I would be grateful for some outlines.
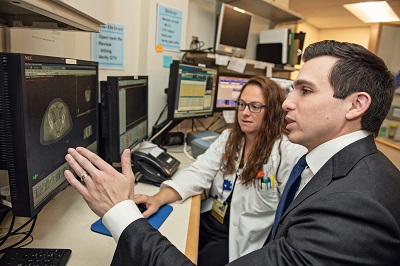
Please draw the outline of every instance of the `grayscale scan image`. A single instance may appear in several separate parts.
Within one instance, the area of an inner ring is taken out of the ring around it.
[[[40,143],[43,145],[48,145],[56,142],[62,138],[70,132],[73,126],[71,117],[69,109],[67,105],[59,98],[55,98],[57,99],[52,100],[47,109],[42,119],[40,134]]]

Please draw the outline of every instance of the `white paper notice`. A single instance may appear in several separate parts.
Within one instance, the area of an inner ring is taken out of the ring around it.
[[[268,77],[272,77],[272,70],[275,65],[276,64],[268,63],[267,62],[266,72],[266,76]]]
[[[233,110],[224,110],[222,111],[223,113],[223,117],[226,123],[230,124],[234,123],[235,113],[235,111]]]
[[[222,55],[216,54],[215,55],[215,63],[216,65],[227,66],[229,62],[229,56]]]
[[[246,60],[244,59],[233,57],[230,58],[229,66],[228,64],[227,69],[235,71],[241,73],[243,73],[245,69],[246,65]]]

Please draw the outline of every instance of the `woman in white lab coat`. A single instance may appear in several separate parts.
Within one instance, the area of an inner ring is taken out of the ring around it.
[[[294,165],[301,156],[308,151],[302,146],[289,142],[286,133],[285,114],[281,106],[285,98],[283,90],[273,81],[265,77],[259,76],[251,79],[244,85],[236,103],[235,121],[231,129],[225,130],[211,145],[207,151],[188,167],[179,172],[172,180],[166,181],[162,184],[159,192],[153,196],[139,195],[135,196],[135,203],[146,203],[147,210],[144,214],[145,218],[156,212],[162,205],[177,201],[183,201],[191,196],[201,194],[205,190],[210,189],[210,197],[202,202],[201,211],[198,265],[223,265],[237,258],[262,247],[272,226],[278,202],[287,180]]]

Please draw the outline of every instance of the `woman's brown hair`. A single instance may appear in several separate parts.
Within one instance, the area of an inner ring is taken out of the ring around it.
[[[248,81],[243,87],[239,95],[238,100],[240,99],[243,92],[249,84],[259,86],[262,90],[266,106],[266,110],[264,116],[264,122],[261,127],[259,134],[255,140],[257,144],[249,155],[244,171],[242,172],[241,179],[242,183],[246,185],[253,183],[255,184],[255,179],[258,173],[262,168],[263,164],[267,161],[271,153],[274,143],[281,138],[283,134],[287,134],[285,119],[285,113],[282,108],[282,104],[285,99],[285,94],[281,87],[275,82],[264,76],[255,76]],[[238,158],[244,136],[244,134],[239,125],[238,120],[238,110],[236,110],[234,123],[226,144],[224,157],[225,161],[223,168],[224,175],[233,174],[236,170],[235,163]],[[280,145],[279,146],[279,154],[281,154]],[[280,160],[278,167],[279,169]]]

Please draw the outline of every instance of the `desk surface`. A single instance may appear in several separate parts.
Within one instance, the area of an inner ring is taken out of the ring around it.
[[[110,265],[116,246],[114,239],[112,237],[92,232],[89,226],[99,218],[89,208],[84,200],[78,192],[70,186],[68,186],[45,206],[38,216],[33,234],[34,241],[26,247],[61,248],[68,248],[73,251],[67,265],[94,265],[98,266],[105,265]],[[192,261],[197,262],[198,237],[200,210],[200,195],[187,200],[180,204],[172,203],[173,211],[158,230],[171,241],[179,250],[187,255]],[[140,183],[135,186],[135,193],[147,194],[151,195],[157,192],[160,188],[146,184]],[[190,162],[184,155],[178,154],[172,155],[182,162],[179,169],[186,167]],[[27,219],[23,218],[18,218],[17,224],[21,224]]]

